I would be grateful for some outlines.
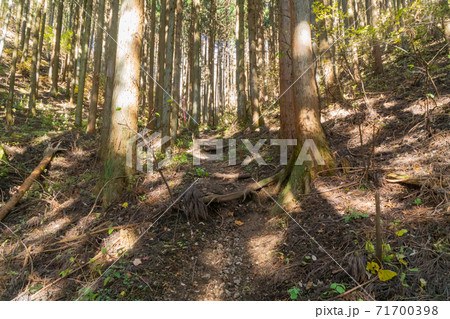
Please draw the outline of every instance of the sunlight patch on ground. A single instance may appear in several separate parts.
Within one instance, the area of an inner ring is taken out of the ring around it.
[[[248,250],[252,258],[252,264],[255,269],[258,273],[266,274],[271,268],[272,262],[276,256],[276,248],[282,240],[281,234],[275,235],[267,235],[257,236],[250,239],[248,245]]]

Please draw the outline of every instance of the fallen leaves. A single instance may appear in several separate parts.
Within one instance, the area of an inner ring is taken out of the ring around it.
[[[139,266],[141,263],[142,265],[142,263],[141,259],[137,258],[133,260],[133,265],[135,266]]]
[[[244,222],[237,220],[235,220],[235,224],[238,226],[243,226],[244,224]]]

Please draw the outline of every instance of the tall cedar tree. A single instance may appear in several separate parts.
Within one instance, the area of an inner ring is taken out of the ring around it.
[[[104,205],[108,205],[119,197],[122,190],[131,181],[131,177],[134,172],[135,162],[131,167],[127,166],[127,157],[133,157],[135,145],[130,145],[129,141],[137,132],[138,127],[139,83],[141,56],[140,57],[143,35],[144,11],[144,0],[122,0],[121,4],[120,21],[118,35],[118,47],[116,59],[116,70],[114,80],[114,88],[112,104],[114,107],[111,118],[110,131],[110,135],[108,141],[108,154],[105,160],[104,171],[104,179],[109,182],[105,188],[103,197],[104,201]]]

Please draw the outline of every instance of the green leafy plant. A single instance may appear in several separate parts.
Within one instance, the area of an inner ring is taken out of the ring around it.
[[[348,223],[352,220],[354,220],[362,218],[368,218],[369,216],[369,215],[355,211],[354,210],[346,216],[345,215],[344,220],[347,224]]]
[[[301,291],[299,287],[294,286],[292,287],[288,290],[288,292],[290,295],[290,299],[293,300],[297,300],[299,295],[300,295]]]
[[[346,290],[346,288],[344,284],[336,283],[332,283],[330,286],[330,290],[323,293],[323,295],[327,295],[332,293],[341,294],[345,292]]]
[[[202,168],[198,167],[195,167],[194,170],[196,176],[199,177],[207,177],[209,175],[207,171]]]

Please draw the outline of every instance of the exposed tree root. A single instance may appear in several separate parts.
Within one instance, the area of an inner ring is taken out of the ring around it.
[[[250,184],[243,189],[229,194],[209,194],[205,196],[196,188],[192,187],[184,196],[182,202],[183,209],[188,220],[199,221],[208,219],[208,206],[212,203],[216,202],[217,203],[227,202],[241,199],[244,200],[249,196],[253,195],[257,195],[256,191],[277,182],[283,174],[283,170],[276,174],[261,181]]]

